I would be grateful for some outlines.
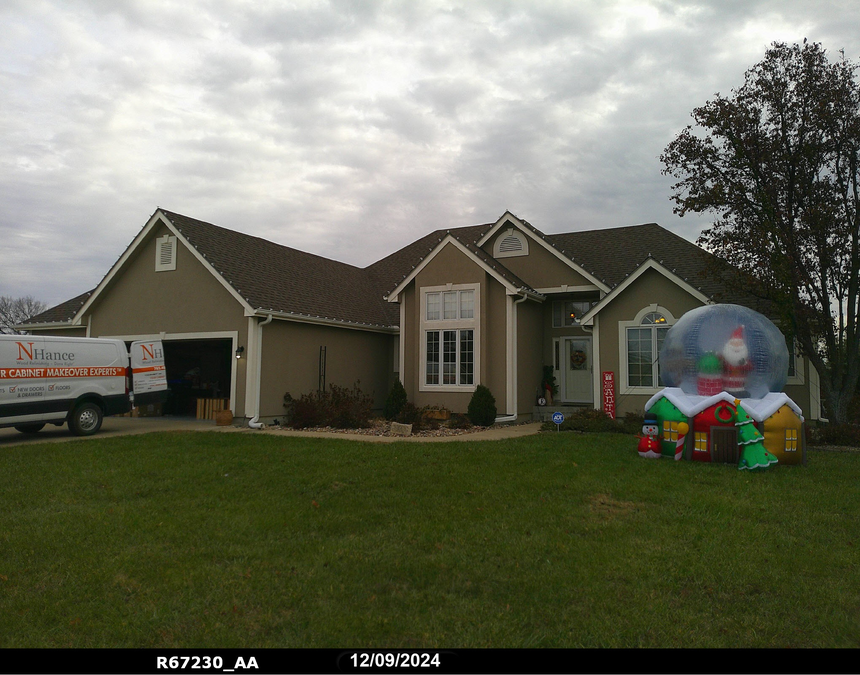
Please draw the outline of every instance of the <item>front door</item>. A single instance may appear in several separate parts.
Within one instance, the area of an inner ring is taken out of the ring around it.
[[[561,339],[562,367],[562,380],[560,388],[564,402],[577,403],[593,403],[593,388],[592,339],[588,337],[565,337]]]

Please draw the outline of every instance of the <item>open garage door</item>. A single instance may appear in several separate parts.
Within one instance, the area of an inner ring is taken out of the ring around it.
[[[233,404],[230,400],[233,351],[232,339],[197,339],[167,340],[163,341],[169,392],[163,412],[169,415],[209,419],[214,418],[214,412],[221,409],[231,409]]]

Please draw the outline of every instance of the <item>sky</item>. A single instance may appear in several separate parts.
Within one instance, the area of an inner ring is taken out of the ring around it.
[[[860,2],[792,0],[444,1],[162,0],[2,0],[0,8],[0,222],[0,296],[32,296],[51,306],[96,287],[158,207],[362,267],[436,229],[495,222],[507,209],[547,234],[656,222],[693,242],[712,217],[672,214],[671,178],[661,174],[660,152],[689,123],[692,108],[742,85],[744,72],[762,59],[771,42],[820,42],[832,57],[860,58]]]

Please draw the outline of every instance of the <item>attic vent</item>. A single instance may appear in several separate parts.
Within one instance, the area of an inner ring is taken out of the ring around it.
[[[166,235],[156,240],[156,253],[155,272],[168,271],[172,271],[176,269],[176,236]]]
[[[494,248],[494,257],[499,258],[508,257],[523,256],[528,255],[528,242],[522,233],[513,229],[509,229],[497,238]]]
[[[509,236],[500,241],[499,250],[501,253],[518,252],[523,251],[523,242],[517,237],[513,236]]]

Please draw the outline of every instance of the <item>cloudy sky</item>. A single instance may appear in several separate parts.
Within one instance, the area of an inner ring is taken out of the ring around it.
[[[548,233],[656,222],[693,241],[708,220],[672,215],[670,179],[661,175],[660,151],[689,121],[691,108],[742,84],[744,71],[762,58],[771,41],[818,41],[835,57],[841,48],[852,61],[860,57],[860,3],[799,0],[575,0],[559,1],[453,0],[355,1],[252,0],[2,0],[0,8],[0,226],[0,295],[32,295],[52,305],[95,287],[158,206],[362,267],[436,228],[493,222],[507,209]]]

